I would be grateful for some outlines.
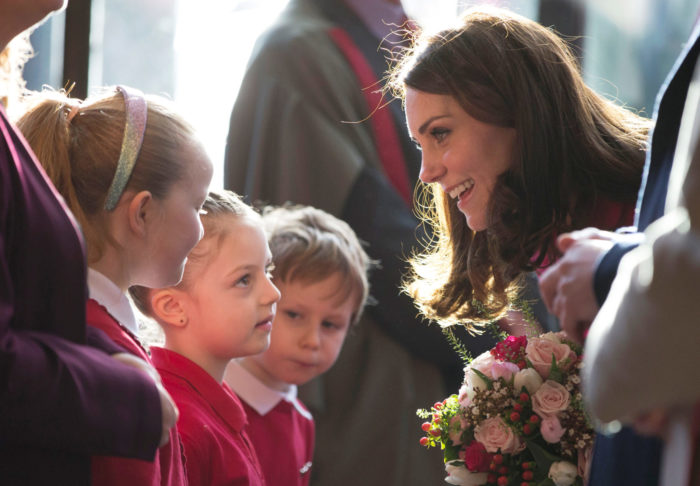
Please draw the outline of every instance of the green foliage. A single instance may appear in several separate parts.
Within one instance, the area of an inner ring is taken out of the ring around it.
[[[550,371],[548,379],[555,381],[561,384],[564,384],[565,375],[561,368],[557,364],[554,354],[552,354],[552,362],[550,366]]]
[[[442,331],[446,338],[449,343],[453,349],[459,356],[465,364],[469,364],[473,359],[471,354],[455,335],[451,327],[443,327]]]

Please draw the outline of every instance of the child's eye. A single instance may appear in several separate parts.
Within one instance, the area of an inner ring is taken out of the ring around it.
[[[300,314],[294,311],[288,310],[285,311],[285,314],[291,319],[296,319],[300,317]]]
[[[336,330],[341,328],[342,327],[330,321],[322,321],[322,327],[324,327],[326,329],[332,330]]]
[[[442,142],[447,136],[450,132],[450,130],[438,127],[436,127],[432,129],[430,133],[437,142]]]
[[[235,286],[240,287],[247,287],[250,283],[250,274],[247,274],[242,277],[236,281]]]

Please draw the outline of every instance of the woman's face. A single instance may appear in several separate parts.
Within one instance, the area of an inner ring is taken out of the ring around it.
[[[439,184],[448,198],[456,200],[458,209],[465,215],[468,226],[473,230],[480,231],[487,228],[488,217],[487,212],[490,198],[499,176],[513,165],[516,136],[516,129],[488,124],[475,119],[464,110],[455,98],[447,95],[432,94],[407,87],[405,101],[405,108],[409,134],[422,151],[422,158],[420,178],[423,182]]]

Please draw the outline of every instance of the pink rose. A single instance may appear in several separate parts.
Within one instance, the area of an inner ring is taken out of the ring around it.
[[[561,342],[555,334],[550,332],[542,335],[536,338],[530,338],[526,347],[526,356],[530,361],[536,370],[546,379],[549,375],[553,355],[558,367],[566,369],[576,360],[576,355],[568,345]]]
[[[460,388],[458,398],[461,407],[467,409],[471,402],[470,390],[465,383]],[[473,391],[472,394],[473,396]]]
[[[502,378],[507,381],[511,379],[512,376],[521,369],[515,364],[510,362],[505,362],[495,361],[491,367],[491,372],[494,379]]]
[[[504,423],[500,417],[492,417],[486,419],[475,427],[474,438],[478,441],[483,444],[486,450],[491,453],[495,453],[499,452],[507,454],[521,450],[524,446],[511,428]]]
[[[470,443],[469,445],[464,448],[464,459],[466,467],[473,472],[489,472],[489,467],[493,456],[487,452],[483,444],[475,440]]]
[[[554,416],[550,416],[542,419],[540,427],[540,432],[542,436],[546,442],[554,444],[559,442],[565,431],[562,427],[560,422],[558,418]]]
[[[570,405],[570,394],[563,385],[551,380],[547,380],[541,385],[532,397],[532,401],[533,411],[543,418],[554,416],[559,412],[565,410]]]
[[[489,351],[486,351],[476,358],[470,363],[469,368],[477,370],[485,375],[489,378],[494,378],[492,372],[492,367],[496,361]]]

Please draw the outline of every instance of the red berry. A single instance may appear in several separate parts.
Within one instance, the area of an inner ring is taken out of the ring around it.
[[[502,463],[503,461],[503,456],[500,454],[495,454],[492,459],[494,463],[498,465]]]
[[[513,407],[515,411],[520,412],[521,412],[523,408],[521,404],[519,403],[515,403],[515,405]]]
[[[531,423],[536,424],[540,421],[540,420],[539,416],[533,414],[529,419]]]
[[[443,406],[444,405],[440,402],[436,402],[433,407],[434,408],[437,410],[440,410]]]
[[[527,363],[523,360],[519,360],[521,361],[518,361],[517,365],[520,369],[524,369],[527,365]]]
[[[431,427],[431,423],[430,422],[426,422],[421,425],[422,430],[427,432]]]
[[[434,413],[433,415],[433,419],[434,423],[435,421],[439,421],[441,417],[438,413]]]
[[[520,414],[517,412],[512,412],[510,415],[510,420],[513,422],[518,422],[520,419]]]
[[[531,434],[532,433],[532,429],[530,425],[531,424],[525,424],[523,427],[523,432],[527,435]]]
[[[523,462],[521,466],[522,466],[522,468],[526,470],[531,468],[532,466],[531,462]]]
[[[431,429],[429,433],[433,436],[435,437],[439,437],[441,435],[441,431],[438,429]]]
[[[500,476],[497,481],[498,486],[507,486],[508,482],[508,478],[505,476]]]
[[[527,481],[531,481],[533,479],[534,475],[533,471],[529,470],[522,472],[522,478]]]
[[[527,402],[529,399],[529,395],[526,393],[524,392],[519,395],[519,401],[523,402]]]
[[[421,437],[420,442],[419,440],[420,445],[425,446],[428,444],[429,440],[427,437]]]
[[[497,464],[495,462],[491,462],[489,466],[489,468],[491,471],[495,471],[497,467]]]

